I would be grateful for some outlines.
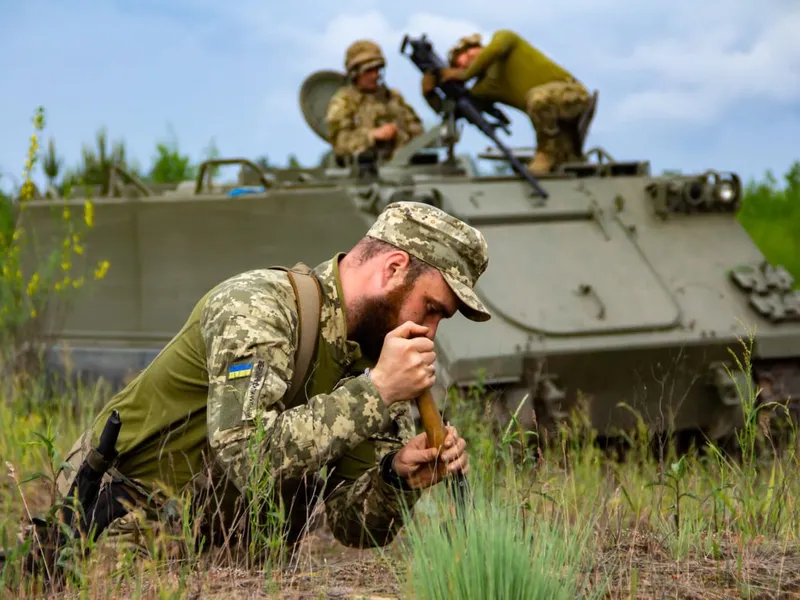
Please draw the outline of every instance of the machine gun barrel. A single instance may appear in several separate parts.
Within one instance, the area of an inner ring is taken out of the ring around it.
[[[437,82],[436,87],[444,97],[454,105],[454,119],[464,118],[493,141],[508,161],[515,173],[523,178],[542,199],[548,198],[548,193],[541,187],[536,179],[522,164],[519,160],[498,138],[494,131],[499,127],[509,134],[508,126],[510,122],[502,111],[492,104],[479,102],[472,98],[464,82],[452,81]],[[423,74],[430,73],[437,74],[447,65],[435,52],[424,33],[420,38],[412,39],[407,35],[403,38],[400,49],[401,54],[406,55]],[[484,117],[484,113],[497,119],[493,124]],[[407,46],[411,47],[411,54],[405,53]]]

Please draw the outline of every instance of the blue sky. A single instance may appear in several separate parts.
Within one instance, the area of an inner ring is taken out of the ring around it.
[[[344,48],[356,38],[369,37],[383,44],[388,60],[387,83],[401,90],[426,122],[435,117],[419,94],[419,74],[398,49],[402,35],[427,33],[442,56],[460,35],[477,31],[489,36],[497,28],[513,28],[601,94],[588,145],[601,145],[616,159],[650,159],[654,170],[735,170],[748,179],[770,168],[781,174],[800,154],[800,5],[796,0],[729,1],[725,0],[561,0],[557,3],[473,0],[389,3],[370,0],[296,0],[289,2],[242,0],[69,0],[0,0],[0,85],[4,91],[0,107],[0,170],[20,177],[36,105],[47,110],[47,132],[68,164],[78,160],[82,143],[92,142],[97,128],[105,125],[112,139],[124,138],[130,152],[144,168],[150,165],[156,142],[175,132],[181,149],[197,159],[213,137],[222,155],[267,156],[282,163],[291,152],[303,162],[315,162],[326,147],[307,126],[297,104],[298,87],[310,72],[324,68],[342,69]],[[523,115],[508,109],[515,126],[509,144],[532,145],[533,132]],[[460,150],[475,153],[489,143],[478,131],[464,134]]]

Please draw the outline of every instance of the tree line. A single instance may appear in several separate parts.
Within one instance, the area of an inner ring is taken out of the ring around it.
[[[169,140],[157,142],[150,166],[145,171],[135,159],[130,158],[125,142],[121,140],[110,141],[106,128],[102,127],[96,132],[94,144],[83,144],[81,156],[77,163],[67,167],[63,158],[56,149],[55,140],[51,137],[40,156],[39,166],[48,186],[63,196],[66,190],[75,185],[105,186],[109,179],[109,171],[118,166],[146,183],[177,183],[196,178],[199,166],[203,161],[220,157],[219,150],[213,137],[203,152],[202,158],[197,162],[193,162],[188,154],[181,152],[174,134]],[[273,163],[265,154],[252,159],[254,163],[265,169],[280,167],[277,163]],[[291,168],[302,168],[301,164],[294,154],[289,154],[285,166]],[[0,196],[5,196],[4,192],[0,189]],[[218,169],[214,168],[211,175],[216,173]]]

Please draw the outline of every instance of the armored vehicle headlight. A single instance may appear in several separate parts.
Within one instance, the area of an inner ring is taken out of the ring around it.
[[[736,191],[734,185],[729,181],[723,181],[718,184],[716,191],[716,194],[719,200],[724,203],[728,204],[734,201],[736,197]]]

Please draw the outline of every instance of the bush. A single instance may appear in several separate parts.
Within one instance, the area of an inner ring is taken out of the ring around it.
[[[45,111],[41,107],[36,111],[33,121],[34,128],[23,172],[22,182],[16,197],[6,197],[0,205],[0,245],[3,257],[0,272],[0,346],[6,375],[12,373],[18,377],[36,371],[38,357],[37,338],[48,311],[54,309],[57,304],[85,285],[87,275],[73,268],[74,256],[84,254],[84,236],[93,226],[93,204],[88,198],[83,205],[83,223],[75,225],[68,201],[68,189],[61,206],[53,203],[53,217],[58,221],[61,240],[60,247],[41,257],[35,237],[24,228],[26,210],[30,202],[38,195],[30,174],[39,160],[39,138],[45,126]],[[108,261],[100,261],[90,276],[95,279],[103,279],[109,267]],[[25,257],[35,257],[38,264],[34,267],[25,267]]]

